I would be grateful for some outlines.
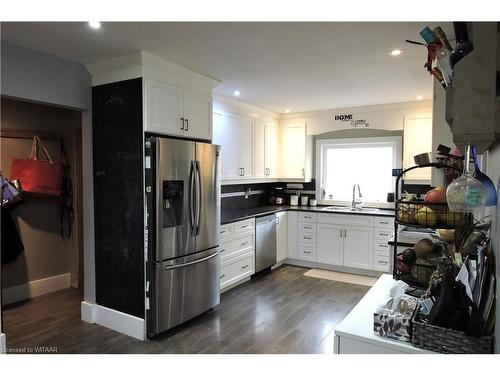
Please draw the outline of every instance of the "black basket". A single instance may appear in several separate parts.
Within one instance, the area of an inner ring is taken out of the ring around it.
[[[415,263],[411,265],[411,268],[409,272],[405,272],[399,271],[396,262],[395,272],[396,278],[405,282],[413,287],[423,289],[427,289],[430,280],[433,273],[437,267],[436,265]],[[396,261],[399,262],[399,260]]]
[[[474,337],[468,336],[463,332],[428,324],[419,320],[420,302],[414,311],[411,322],[411,344],[416,347],[436,352],[450,354],[489,354],[493,353],[494,347],[494,335],[488,336]]]
[[[408,201],[406,200],[398,200],[396,204],[396,220],[398,224],[420,227],[446,229],[453,229],[458,225],[464,221],[464,213],[451,211],[448,208],[447,203],[428,203],[421,200]]]

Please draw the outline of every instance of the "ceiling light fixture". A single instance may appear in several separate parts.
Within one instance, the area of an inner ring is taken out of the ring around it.
[[[89,21],[89,23],[88,23],[91,28],[95,29],[99,29],[101,27],[101,23],[98,21]]]
[[[285,109],[285,113],[290,113],[290,109]]]
[[[236,90],[233,92],[234,96],[238,97],[239,95],[240,97],[240,91],[238,90]]]
[[[416,98],[416,100],[420,101],[421,100],[423,99],[422,95],[418,95]]]
[[[390,51],[387,53],[391,56],[398,56],[404,51],[400,49],[394,49]]]

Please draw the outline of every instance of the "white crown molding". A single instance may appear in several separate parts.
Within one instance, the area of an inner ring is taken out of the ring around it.
[[[264,108],[258,107],[239,100],[222,95],[218,94],[213,94],[213,112],[215,113],[228,112],[242,115],[262,119],[279,120],[279,114]]]

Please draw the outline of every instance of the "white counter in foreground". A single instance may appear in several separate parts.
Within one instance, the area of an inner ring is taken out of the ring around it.
[[[384,338],[374,334],[373,327],[373,314],[377,307],[381,305],[386,299],[389,294],[389,290],[395,282],[391,275],[383,274],[377,281],[369,291],[346,317],[335,329],[334,346],[334,354],[408,354],[412,353],[429,354],[434,352],[427,351],[417,348],[408,343]]]

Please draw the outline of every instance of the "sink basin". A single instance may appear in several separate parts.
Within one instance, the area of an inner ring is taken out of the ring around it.
[[[380,209],[374,208],[364,208],[360,207],[356,208],[348,207],[331,206],[321,209],[324,211],[343,212],[363,212],[365,213],[376,212]]]

